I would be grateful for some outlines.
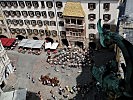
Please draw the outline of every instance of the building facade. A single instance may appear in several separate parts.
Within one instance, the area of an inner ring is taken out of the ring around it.
[[[82,47],[87,46],[90,42],[90,45],[95,43],[98,37],[96,24],[99,18],[102,19],[102,24],[107,28],[116,30],[115,29],[117,22],[119,10],[116,8],[119,6],[120,0],[35,0],[28,1],[26,0],[11,0],[9,1],[5,0],[1,0],[0,2],[3,14],[6,21],[7,27],[8,27],[10,31],[10,35],[6,37],[10,37],[14,38],[17,37],[39,39],[51,38],[56,42],[60,42],[60,44],[71,45],[77,45]]]
[[[3,88],[6,84],[6,80],[11,73],[13,73],[13,68],[9,58],[7,55],[6,49],[5,51],[4,48],[2,45],[1,40],[0,42],[0,91],[2,87]]]

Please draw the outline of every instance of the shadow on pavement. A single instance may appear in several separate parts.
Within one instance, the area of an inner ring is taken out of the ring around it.
[[[115,57],[115,53],[112,51],[106,50],[108,49],[102,49],[104,50],[97,51],[93,50],[92,52],[88,51],[87,52],[85,58],[86,58],[84,63],[86,63],[86,65],[84,66],[82,66],[82,71],[80,75],[76,78],[77,83],[77,87],[80,88],[75,97],[74,97],[75,99],[73,100],[108,100],[106,99],[105,98],[105,93],[99,90],[99,92],[96,87],[96,82],[91,73],[91,67],[93,66],[89,65],[87,58],[88,59],[94,59],[90,62],[93,63],[93,62],[98,66],[103,65],[107,63],[107,62]]]

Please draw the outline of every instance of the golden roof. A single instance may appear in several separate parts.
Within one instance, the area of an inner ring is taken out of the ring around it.
[[[85,15],[85,14],[82,7],[80,2],[67,2],[64,8],[63,15],[63,16],[67,16],[80,17],[84,17]]]

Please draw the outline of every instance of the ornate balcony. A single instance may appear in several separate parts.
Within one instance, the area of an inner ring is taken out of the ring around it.
[[[85,22],[83,25],[73,24],[65,24],[65,28],[71,28],[80,29],[84,29],[85,27]]]

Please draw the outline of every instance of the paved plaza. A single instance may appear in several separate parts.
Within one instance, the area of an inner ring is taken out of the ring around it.
[[[16,89],[27,88],[28,91],[30,91],[30,93],[27,99],[28,100],[39,100],[36,96],[36,94],[39,90],[41,93],[41,97],[42,95],[43,100],[69,100],[67,99],[74,100],[102,100],[100,96],[96,91],[97,91],[95,87],[91,87],[91,89],[83,97],[79,91],[79,93],[77,92],[69,93],[71,92],[65,91],[61,96],[59,93],[59,86],[54,87],[46,85],[43,85],[42,82],[39,81],[39,77],[42,75],[49,75],[49,77],[57,77],[59,81],[60,86],[65,89],[65,86],[69,86],[71,89],[74,85],[75,86],[78,84],[82,84],[82,85],[86,84],[90,84],[94,81],[92,81],[92,76],[89,67],[83,67],[71,68],[67,66],[65,69],[61,68],[60,65],[56,65],[53,67],[48,63],[46,61],[47,55],[45,51],[42,55],[34,55],[18,53],[17,51],[8,51],[8,55],[11,60],[16,68],[16,72],[13,73],[15,74],[11,74],[9,78],[6,86],[3,90],[5,91],[9,91],[13,89]],[[95,52],[94,51],[95,56],[93,57],[94,59],[95,60],[101,56],[101,55]],[[106,56],[99,60],[102,62],[104,62],[101,60],[106,59],[107,59]],[[49,92],[52,91],[54,96],[57,98],[53,98],[51,93]],[[69,95],[67,98],[63,97],[63,95]],[[30,75],[30,79],[27,77],[27,73]],[[34,79],[35,83],[32,82],[32,78]],[[102,51],[101,54],[103,54]],[[55,69],[56,66],[56,71]],[[97,64],[99,64],[98,62]],[[111,53],[110,54],[111,56]]]

